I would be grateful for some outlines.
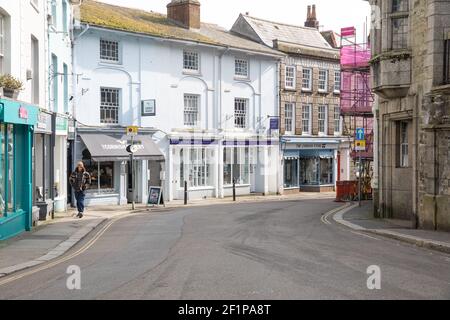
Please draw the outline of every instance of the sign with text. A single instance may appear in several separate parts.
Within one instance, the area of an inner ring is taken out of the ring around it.
[[[366,151],[366,140],[356,140],[355,143],[355,150],[358,151]]]
[[[135,126],[128,126],[126,132],[128,136],[137,136],[138,134],[139,127]]]
[[[164,205],[164,201],[162,189],[163,188],[154,186],[149,188],[149,192],[148,196],[147,205],[151,206],[155,206]]]

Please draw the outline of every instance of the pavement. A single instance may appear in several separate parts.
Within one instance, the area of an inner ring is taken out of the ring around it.
[[[389,219],[374,219],[373,214],[372,201],[366,201],[362,203],[361,207],[356,203],[336,213],[333,218],[336,222],[354,230],[387,237],[406,242],[418,246],[440,251],[446,253],[450,253],[450,233],[430,230],[415,229],[409,221]]]
[[[0,299],[61,299],[68,300],[115,299],[227,300],[362,299],[450,299],[450,255],[381,236],[353,230],[335,223],[330,217],[343,206],[329,199],[296,199],[283,201],[255,201],[183,207],[147,214],[134,214],[106,222],[99,231],[89,235],[66,255],[42,266],[32,268],[0,279]],[[377,290],[370,286],[374,266],[379,267],[380,286]],[[80,286],[73,291],[76,278]]]
[[[135,211],[131,210],[131,205],[125,206],[97,206],[88,208],[83,219],[74,218],[77,213],[75,209],[71,209],[66,213],[55,213],[55,220],[40,222],[36,228],[15,238],[0,242],[0,278],[33,267],[43,264],[64,255],[77,244],[106,221],[119,217],[136,213],[150,211],[156,212],[186,207],[183,200],[175,200],[162,207],[149,208],[141,204],[136,204]],[[240,196],[236,198],[238,203],[247,203],[263,201],[283,201],[297,199],[334,199],[335,193],[303,193],[291,195],[274,195],[264,196],[260,195]],[[228,197],[223,199],[209,199],[189,200],[188,207],[198,207],[222,204],[233,204],[233,199]]]

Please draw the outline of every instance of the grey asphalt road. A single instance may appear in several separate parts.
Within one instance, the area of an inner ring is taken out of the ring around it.
[[[306,200],[265,202],[176,209],[172,211],[134,216],[116,222],[85,252],[61,264],[0,286],[0,299],[450,299],[450,256],[388,239],[356,233],[339,225],[323,223],[320,218],[325,213],[340,205],[328,200]],[[381,290],[371,290],[367,289],[367,268],[372,265],[379,266],[381,271]],[[67,268],[72,265],[79,266],[81,271],[81,290],[68,290],[66,284],[68,276]]]

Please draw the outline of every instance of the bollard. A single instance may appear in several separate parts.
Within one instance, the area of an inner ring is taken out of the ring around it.
[[[188,194],[187,187],[187,181],[185,181],[184,184],[184,205],[187,205],[187,198]]]
[[[236,188],[235,179],[233,179],[233,201],[236,201]]]

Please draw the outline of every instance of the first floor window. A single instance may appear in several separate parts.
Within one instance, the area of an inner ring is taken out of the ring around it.
[[[399,166],[403,168],[405,168],[409,166],[409,149],[408,128],[408,122],[402,121],[399,124]]]
[[[295,66],[286,66],[286,72],[285,87],[289,89],[295,89],[296,67],[295,69]]]
[[[184,125],[193,127],[198,125],[199,119],[199,102],[200,98],[198,95],[186,94],[184,96]]]
[[[328,87],[328,71],[326,70],[319,70],[319,88],[318,86],[319,91],[321,91],[326,92]]]
[[[286,103],[285,106],[285,131],[289,133],[292,133],[294,130],[294,120],[295,122],[294,115],[295,107],[293,103]]]
[[[335,106],[334,109],[334,132],[336,133],[340,133],[341,131],[341,115],[340,106]]]
[[[214,158],[214,151],[210,149],[204,148],[186,148],[180,150],[180,187],[183,188],[184,186],[184,182],[187,181],[189,187],[205,187],[212,186],[213,183],[212,178],[212,171],[211,164]]]
[[[248,99],[237,98],[235,100],[235,118],[234,116],[235,123],[235,127],[238,128],[246,128],[247,126]]]
[[[0,14],[0,75],[4,73],[4,66],[5,48],[5,27],[4,16]]]
[[[83,162],[85,166],[86,170],[91,176],[91,184],[88,190],[89,192],[100,193],[109,193],[115,191],[114,176],[114,162],[110,161],[106,162],[97,162],[91,159],[89,153],[85,150],[83,153]],[[88,154],[88,156],[85,155]]]
[[[303,105],[302,108],[302,133],[305,134],[310,134],[311,132],[311,105]]]
[[[233,180],[237,185],[242,185],[249,184],[250,161],[249,148],[247,147],[239,147],[229,148],[225,147],[223,153],[223,164],[224,170],[223,174],[224,178],[224,185],[229,185],[233,184]]]
[[[334,76],[334,92],[339,93],[341,89],[341,72],[339,71],[335,71]]]
[[[396,18],[392,18],[392,49],[404,49],[408,47],[408,31],[409,27],[408,25],[409,21],[408,17],[400,17]]]
[[[318,123],[319,133],[322,134],[327,134],[327,106],[325,105],[320,105],[318,108]]]
[[[409,10],[409,0],[392,0],[392,12],[408,12]]]
[[[118,124],[119,122],[120,93],[120,89],[110,88],[101,88],[100,116],[100,122],[103,124]]]
[[[312,69],[308,68],[304,68],[303,70],[302,83],[302,89],[305,90],[312,90]]]
[[[113,41],[101,39],[100,42],[100,60],[102,60],[108,62],[119,62],[119,44],[117,41]]]

